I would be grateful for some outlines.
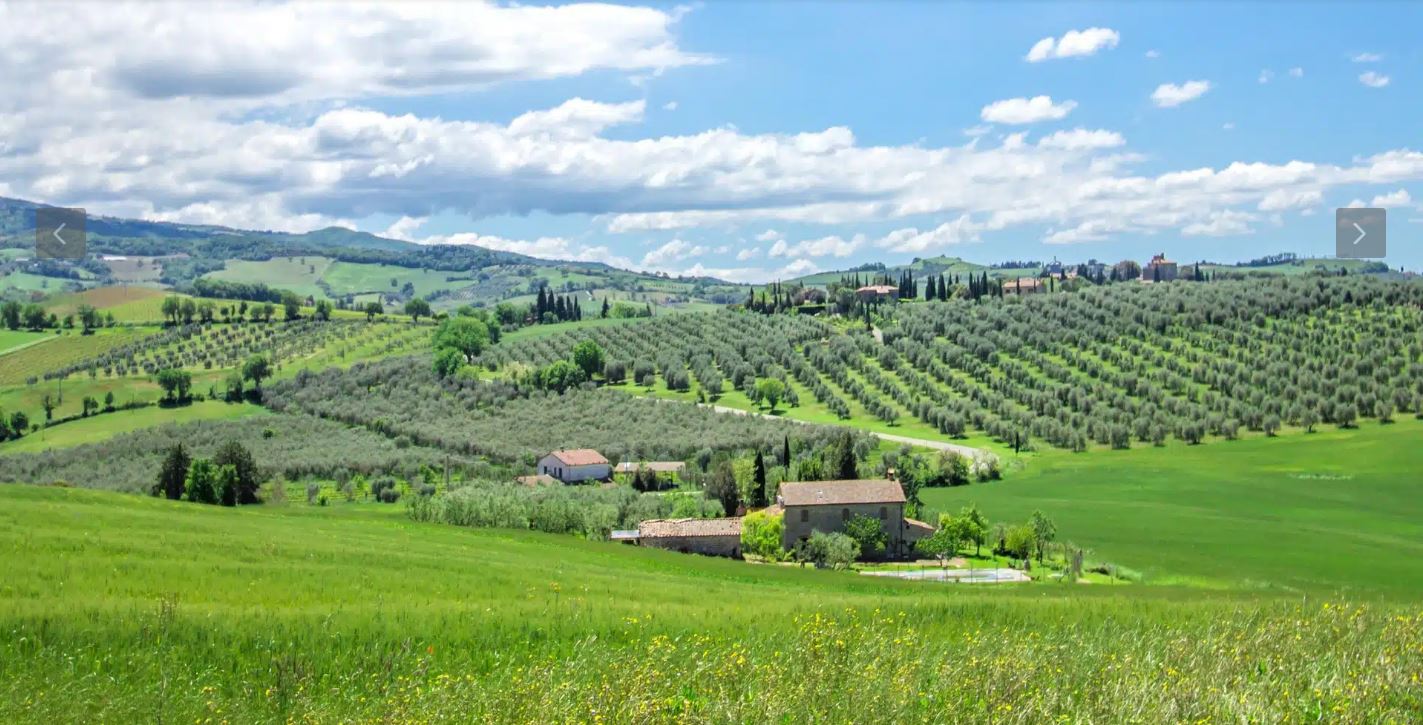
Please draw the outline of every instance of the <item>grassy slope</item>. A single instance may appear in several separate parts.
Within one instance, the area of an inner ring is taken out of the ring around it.
[[[133,328],[106,328],[89,335],[82,335],[78,330],[50,331],[43,334],[53,339],[33,344],[0,356],[0,385],[14,385],[23,383],[28,376],[42,374],[46,371],[97,355],[112,348],[138,339],[146,335],[154,333],[157,329]]]
[[[48,339],[45,333],[16,330],[0,329],[0,354],[30,345],[40,340]]]
[[[1272,439],[1217,441],[1194,447],[1181,445],[1075,455],[1059,451],[1041,452],[1027,470],[1002,483],[926,491],[923,496],[930,508],[953,511],[972,501],[994,520],[1025,519],[1035,509],[1042,509],[1056,520],[1061,537],[1092,549],[1096,557],[1145,571],[1149,580],[1249,584],[1311,589],[1327,588],[1416,595],[1423,591],[1423,499],[1418,471],[1423,471],[1423,421],[1409,419],[1382,426],[1371,421],[1354,431],[1327,430]]]
[[[0,443],[0,454],[31,452],[67,447],[104,440],[122,433],[170,423],[182,423],[199,420],[224,420],[268,413],[264,407],[248,404],[233,404],[217,401],[206,401],[173,408],[147,407],[99,414],[47,428],[19,439]]]
[[[798,721],[815,713],[828,721],[985,720],[1008,722],[1162,720],[1403,719],[1422,701],[1415,675],[1423,661],[1423,616],[1382,604],[1347,609],[1294,598],[1139,587],[1041,586],[990,588],[921,585],[843,574],[751,565],[548,535],[415,524],[381,504],[225,509],[88,491],[0,486],[0,546],[8,567],[0,588],[0,718],[7,722],[240,720],[529,721]]]

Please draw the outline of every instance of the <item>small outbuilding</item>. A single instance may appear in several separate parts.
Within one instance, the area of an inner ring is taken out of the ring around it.
[[[680,519],[655,519],[641,522],[634,537],[629,536],[630,532],[614,532],[620,535],[615,540],[634,541],[640,545],[688,553],[737,558],[741,556],[741,517],[736,517],[705,519],[688,518]]]
[[[608,460],[600,453],[591,449],[555,450],[539,460],[537,466],[538,474],[550,476],[564,483],[574,483],[595,480],[605,480],[611,478],[612,468]]]

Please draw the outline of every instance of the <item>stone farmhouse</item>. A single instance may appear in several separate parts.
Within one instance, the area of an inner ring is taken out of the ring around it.
[[[856,516],[865,516],[880,520],[888,537],[885,556],[893,558],[911,555],[915,542],[933,532],[928,524],[904,518],[903,511],[906,499],[900,483],[887,479],[829,481],[787,482],[781,484],[777,502],[784,512],[783,546],[788,550],[808,539],[815,530],[825,533],[842,532],[846,523]]]
[[[899,292],[899,288],[891,285],[870,285],[860,287],[856,289],[856,294],[859,299],[866,301],[893,300],[898,298]]]
[[[1153,256],[1150,262],[1142,268],[1141,279],[1147,281],[1170,281],[1178,278],[1178,263],[1167,259],[1164,253]]]
[[[610,479],[612,472],[610,462],[601,454],[591,449],[556,450],[538,460],[537,474],[550,476],[566,484],[587,481]]]
[[[1007,281],[1002,284],[1002,290],[1005,295],[1020,295],[1034,294],[1046,291],[1048,282],[1046,279],[1031,277],[1021,277],[1013,280]]]

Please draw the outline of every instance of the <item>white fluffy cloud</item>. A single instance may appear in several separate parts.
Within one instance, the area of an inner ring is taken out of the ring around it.
[[[1372,88],[1383,88],[1390,84],[1390,77],[1373,71],[1368,71],[1358,76],[1359,83]]]
[[[1089,56],[1101,50],[1114,48],[1119,44],[1120,36],[1118,32],[1109,28],[1094,27],[1083,30],[1070,30],[1059,38],[1045,37],[1032,46],[1025,59],[1029,62],[1039,62],[1050,59]]]
[[[821,238],[805,240],[793,244],[783,240],[778,241],[768,250],[768,257],[791,258],[847,257],[862,248],[866,241],[864,235],[856,235],[848,240],[836,235],[830,235]]]
[[[1383,57],[1381,54],[1369,52],[1363,52],[1352,56],[1351,60],[1355,63],[1373,63],[1382,61]]]
[[[1371,194],[1423,179],[1423,153],[1407,149],[1377,153],[1346,164],[1244,163],[1147,173],[1137,170],[1143,159],[1116,130],[1079,128],[1043,134],[980,135],[960,145],[862,143],[848,128],[749,134],[727,126],[678,135],[639,134],[645,102],[577,98],[501,122],[389,112],[371,93],[427,94],[509,80],[563,76],[594,70],[648,73],[707,60],[681,50],[671,34],[676,13],[598,6],[535,7],[443,5],[223,5],[219,18],[240,36],[134,50],[179,67],[140,79],[119,77],[120,50],[145,45],[146,34],[124,12],[158,23],[148,4],[111,11],[104,5],[62,6],[57,22],[28,5],[0,5],[0,174],[6,195],[82,205],[101,213],[299,231],[377,215],[394,220],[386,234],[426,242],[475,244],[538,256],[636,266],[590,235],[667,230],[685,237],[728,239],[766,229],[738,261],[776,260],[745,274],[773,276],[873,249],[923,253],[1009,230],[1059,244],[1191,229],[1193,234],[1245,233],[1258,216],[1314,205],[1334,188],[1372,186]],[[420,237],[422,219],[446,212],[479,218],[536,213],[592,218],[597,228],[584,235],[513,239],[475,234]],[[1008,125],[1065,118],[1076,103],[1043,96],[1002,100],[981,110],[985,122]],[[473,19],[508,25],[506,37],[521,38],[572,23],[564,37],[505,47],[484,28],[470,30]],[[638,254],[667,270],[695,260],[685,246]],[[353,32],[376,38],[367,57],[347,58]],[[297,34],[281,13],[334,21]],[[171,6],[174,28],[194,25],[185,6]],[[37,62],[51,42],[64,46],[52,65]],[[308,55],[291,49],[301,42],[322,46]],[[895,232],[856,235],[858,224]],[[766,228],[797,229],[794,241]],[[264,62],[277,70],[255,74],[250,67]],[[195,71],[230,66],[233,73]]]
[[[1164,83],[1156,88],[1151,97],[1154,103],[1159,107],[1174,107],[1196,99],[1203,95],[1211,89],[1212,85],[1208,80],[1190,80],[1182,84]]]
[[[1000,100],[983,107],[980,113],[982,120],[993,123],[1012,124],[1026,124],[1049,120],[1058,120],[1067,116],[1077,105],[1075,101],[1067,100],[1056,104],[1049,95],[1040,95],[1030,98],[1022,97]]]
[[[1103,149],[1118,147],[1125,144],[1125,140],[1120,133],[1104,130],[1090,130],[1077,128],[1070,130],[1058,131],[1039,140],[1036,145],[1045,148],[1072,150]]]
[[[694,257],[705,255],[708,250],[705,246],[695,244],[679,239],[674,239],[643,255],[641,266],[654,269],[664,269],[670,264]]]
[[[1323,200],[1321,191],[1317,189],[1277,189],[1266,194],[1257,207],[1261,211],[1280,211],[1294,209],[1300,209],[1320,204]]]
[[[1412,202],[1411,194],[1405,189],[1397,189],[1395,191],[1373,197],[1373,198],[1368,206],[1380,208],[1401,208],[1409,206]]]

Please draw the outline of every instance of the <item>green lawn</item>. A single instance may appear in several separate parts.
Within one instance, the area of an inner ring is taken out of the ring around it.
[[[199,420],[215,420],[234,419],[251,415],[268,414],[265,408],[249,404],[233,404],[217,401],[203,401],[184,406],[169,408],[155,406],[97,414],[44,429],[17,440],[0,443],[0,455],[48,450],[95,442],[123,433],[169,423],[181,423]]]
[[[1039,508],[1055,519],[1061,538],[1088,547],[1095,556],[1144,572],[1148,581],[1272,587],[1291,590],[1369,592],[1416,597],[1423,592],[1423,450],[1423,422],[1408,418],[1387,426],[1368,421],[1359,430],[1330,430],[1279,437],[1079,454],[1056,451],[1040,452],[1031,466],[1004,482],[924,491],[923,498],[931,509],[953,511],[973,501],[992,519],[1021,520]]]
[[[348,263],[336,261],[321,276],[335,294],[367,293],[372,292],[397,293],[407,282],[413,285],[416,296],[427,297],[435,291],[473,285],[473,281],[446,282],[447,277],[458,276],[467,276],[453,271],[433,270],[428,271],[390,265]],[[391,286],[392,278],[396,281],[397,285]]]
[[[643,722],[954,721],[1034,722],[1209,721],[1409,721],[1422,701],[1423,621],[1413,606],[1139,586],[1035,585],[992,587],[917,583],[706,558],[568,537],[411,523],[396,504],[277,505],[233,509],[74,489],[0,486],[0,550],[6,554],[6,574],[0,584],[0,719],[6,722],[141,721]]]
[[[15,289],[30,292],[49,292],[60,291],[73,284],[84,285],[85,281],[63,278],[42,276],[21,272],[12,272],[0,276],[0,290],[7,289]]]
[[[21,330],[0,330],[0,355],[33,344],[38,341],[48,339],[49,336],[44,333]]]
[[[228,260],[224,269],[205,275],[209,278],[233,282],[252,283],[262,283],[272,287],[293,291],[304,297],[311,296],[320,299],[326,295],[316,283],[333,264],[330,258],[311,256],[307,257],[284,257],[261,261]]]

